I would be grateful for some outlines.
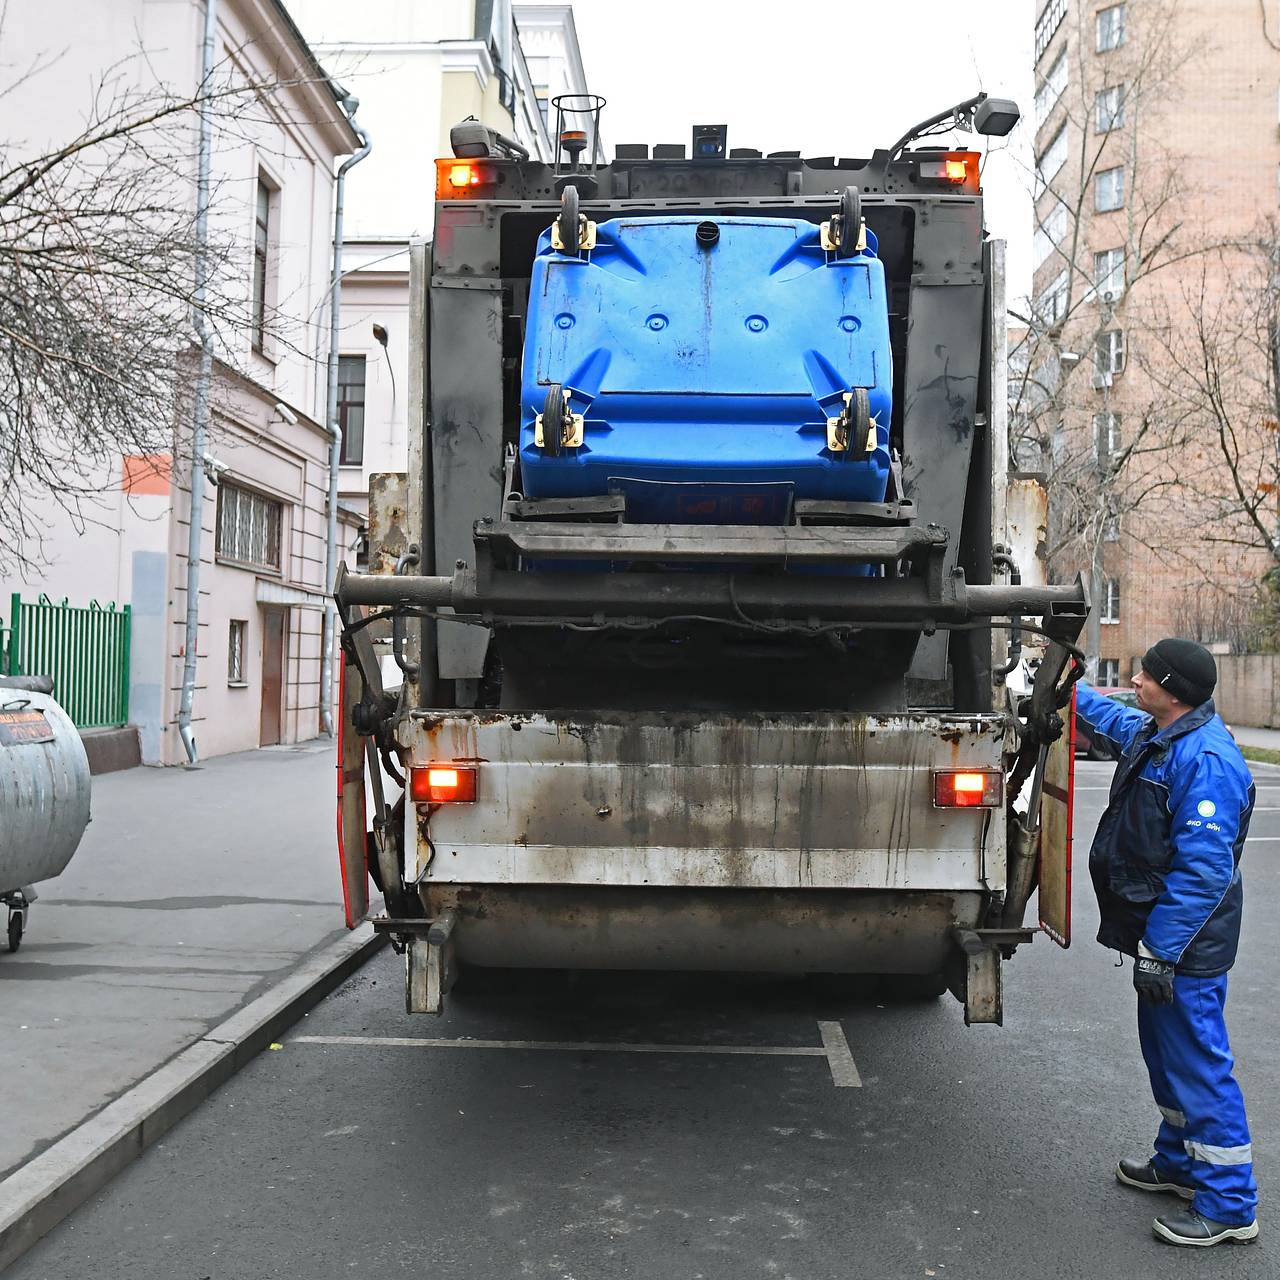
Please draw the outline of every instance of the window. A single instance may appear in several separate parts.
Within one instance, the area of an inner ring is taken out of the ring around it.
[[[1067,157],[1068,141],[1065,123],[1055,135],[1037,161],[1037,195],[1052,180],[1064,165]]]
[[[1097,52],[1105,52],[1116,48],[1125,42],[1125,4],[1121,3],[1099,10],[1096,16]]]
[[[1121,128],[1124,122],[1124,85],[1115,85],[1098,91],[1095,96],[1096,131],[1101,134]]]
[[[1120,580],[1113,578],[1107,578],[1104,583],[1101,622],[1111,624],[1120,622]]]
[[[1104,532],[1104,540],[1110,542],[1117,542],[1120,538],[1120,521],[1119,517],[1113,514],[1109,514],[1105,519],[1103,528]]]
[[[223,481],[219,486],[219,506],[216,547],[218,557],[279,572],[281,565],[281,545],[282,503],[229,482]]]
[[[1120,686],[1120,663],[1118,659],[1110,658],[1108,659],[1099,659],[1098,666],[1098,686],[1102,688],[1114,688]]]
[[[1095,352],[1095,371],[1101,381],[1101,385],[1109,385],[1110,378],[1123,372],[1125,365],[1124,331],[1112,330],[1101,333],[1098,337]]]
[[[1123,292],[1125,287],[1125,266],[1124,249],[1114,248],[1094,254],[1094,281],[1096,293],[1104,301],[1118,299]],[[1109,293],[1112,299],[1106,298]]]
[[[1120,414],[1105,412],[1093,415],[1095,456],[1101,460],[1106,460],[1114,456],[1120,447]]]
[[[272,190],[260,176],[257,184],[254,231],[251,329],[253,349],[261,353],[264,348],[271,225]]]
[[[1042,56],[1062,22],[1066,12],[1066,0],[1048,0],[1035,26],[1034,37],[1034,56],[1037,61]]]
[[[361,466],[363,458],[366,376],[366,357],[360,356],[339,356],[337,405],[338,423],[342,433],[340,460],[341,466]]]
[[[1038,318],[1047,325],[1054,325],[1064,319],[1067,311],[1069,274],[1065,268],[1051,283],[1037,301]]]
[[[1068,209],[1062,201],[1055,201],[1052,210],[1044,217],[1035,233],[1034,242],[1035,267],[1038,268],[1062,242],[1068,231]]]
[[[1125,198],[1124,166],[1118,166],[1098,172],[1095,178],[1095,211],[1102,212],[1117,210],[1123,207]]]
[[[1068,85],[1068,66],[1065,48],[1059,55],[1047,73],[1043,82],[1035,95],[1035,116],[1037,129],[1042,126]]]
[[[247,621],[232,619],[229,624],[229,633],[227,679],[229,684],[244,684],[244,653]]]

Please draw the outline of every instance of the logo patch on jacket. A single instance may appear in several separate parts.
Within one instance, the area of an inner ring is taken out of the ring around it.
[[[1214,802],[1206,799],[1199,802],[1197,806],[1197,811],[1202,817],[1206,818],[1213,817],[1216,813],[1216,806]]]

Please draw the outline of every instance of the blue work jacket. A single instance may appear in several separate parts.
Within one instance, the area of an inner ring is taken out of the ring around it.
[[[1092,738],[1120,758],[1090,853],[1090,870],[1100,908],[1099,942],[1133,956],[1140,940],[1156,957],[1176,964],[1178,973],[1206,977],[1225,973],[1234,962],[1238,945],[1243,897],[1240,861],[1256,793],[1243,757],[1209,699],[1160,731],[1149,715],[1109,699],[1082,683],[1077,685],[1077,714],[1088,724]]]

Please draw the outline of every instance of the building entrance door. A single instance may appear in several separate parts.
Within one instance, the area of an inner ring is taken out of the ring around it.
[[[264,626],[260,736],[260,746],[275,745],[281,743],[282,711],[286,641],[286,611],[278,608],[264,608]]]

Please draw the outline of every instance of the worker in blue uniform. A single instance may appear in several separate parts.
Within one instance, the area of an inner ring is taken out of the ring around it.
[[[1210,699],[1218,676],[1211,653],[1189,640],[1162,639],[1148,651],[1134,680],[1136,711],[1079,684],[1076,710],[1094,740],[1120,759],[1092,847],[1089,865],[1100,908],[1099,942],[1133,957],[1140,1044],[1162,1120],[1150,1159],[1121,1159],[1115,1173],[1120,1183],[1142,1190],[1176,1195],[1191,1203],[1154,1219],[1155,1235],[1172,1244],[1203,1247],[1257,1239],[1257,1193],[1243,1096],[1235,1078],[1224,1018],[1228,971],[1236,959],[1243,896],[1240,861],[1254,802],[1254,786],[1244,759]]]

